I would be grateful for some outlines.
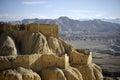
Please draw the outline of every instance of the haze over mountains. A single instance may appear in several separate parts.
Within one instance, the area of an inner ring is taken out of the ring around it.
[[[103,20],[98,19],[90,20],[82,21],[71,19],[67,17],[60,17],[56,19],[37,19],[39,18],[31,19],[24,19],[21,21],[14,21],[11,23],[16,23],[14,24],[19,23],[27,24],[32,23],[38,23],[53,24],[58,24],[63,31],[70,31],[68,30],[77,31],[87,31],[87,32],[91,31],[91,32],[95,31],[99,32],[112,31],[110,30],[114,31],[112,30],[119,31],[120,29],[120,24],[115,24],[115,23],[120,23],[120,19],[114,19],[116,20],[108,19],[101,19]],[[110,23],[112,22],[116,22],[114,23]]]
[[[120,24],[120,19],[118,18],[116,19],[101,19],[104,21],[113,22],[111,23],[116,23]]]
[[[100,19],[100,20],[108,22],[120,24],[120,18],[102,18],[104,19]],[[95,19],[89,19],[85,18],[87,19],[80,19],[78,20],[83,21],[93,20]]]

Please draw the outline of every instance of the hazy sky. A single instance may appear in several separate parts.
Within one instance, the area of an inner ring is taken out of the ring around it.
[[[102,18],[120,18],[120,0],[0,0],[0,20],[16,20],[26,18],[53,18],[51,19],[57,18],[61,16],[67,16],[74,19],[81,19],[88,18],[92,19],[97,18],[101,19]]]

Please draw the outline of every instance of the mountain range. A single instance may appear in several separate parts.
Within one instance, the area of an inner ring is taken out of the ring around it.
[[[100,19],[100,20],[108,22],[120,24],[120,18],[114,18],[116,19],[112,18],[114,19],[110,18],[104,18]],[[85,18],[87,19],[80,19],[78,20],[83,21],[93,20],[95,19],[89,19]]]
[[[61,32],[66,31],[73,31],[71,32],[75,31],[88,32],[120,32],[120,24],[114,23],[109,22],[104,20],[105,21],[98,19],[83,21],[71,19],[67,17],[63,16],[65,17],[60,17],[56,19],[37,19],[39,18],[31,19],[23,19],[22,21],[18,21],[10,22],[14,24],[19,23],[27,24],[31,23],[35,23],[50,24],[58,24],[60,29],[60,31],[63,31]]]

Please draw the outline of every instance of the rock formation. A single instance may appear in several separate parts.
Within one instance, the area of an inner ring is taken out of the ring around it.
[[[65,48],[63,44],[62,44],[60,40],[54,37],[49,37],[48,39],[48,43],[50,50],[53,50],[51,51],[57,55],[57,56],[61,56],[65,54],[66,52],[65,53]]]
[[[21,43],[21,53],[26,53],[30,54],[37,53],[41,54],[44,53],[49,53],[50,52],[47,42],[45,35],[44,37],[43,34],[39,33],[41,32],[31,33],[32,32],[25,34],[25,35],[22,40]]]
[[[92,62],[92,53],[90,52],[84,52],[86,51],[80,49],[76,49],[72,46],[58,37],[58,28],[56,25],[42,24],[34,24],[22,25],[22,29],[21,30],[21,25],[12,25],[6,24],[8,25],[0,26],[1,27],[3,27],[1,31],[3,31],[1,36],[0,37],[0,80],[47,80],[103,80],[102,72],[100,67],[93,63]]]
[[[81,73],[75,68],[70,67],[66,69],[62,69],[54,67],[50,67],[50,68],[43,69],[41,72],[41,76],[42,74],[41,78],[44,80],[83,80],[82,77]],[[48,74],[49,74],[49,75],[48,76]]]
[[[81,73],[75,68],[71,67],[67,68],[69,69],[64,69],[63,71],[67,79],[68,80],[83,80]]]
[[[23,67],[19,67],[15,69],[9,69],[1,72],[0,75],[0,80],[41,80],[40,76],[36,73],[31,70],[22,68]]]
[[[51,68],[44,69],[41,71],[41,75],[43,80],[67,80],[62,70],[58,68],[53,67]],[[48,76],[48,74],[49,74],[49,75]]]
[[[83,79],[84,80],[90,80],[88,79],[95,80],[102,80],[102,76],[100,67],[96,66],[98,65],[92,64],[88,64],[90,65],[80,65],[72,66],[76,68],[77,68],[82,75]],[[90,75],[90,73],[91,73],[91,74]]]
[[[6,33],[6,32],[2,34],[0,40],[1,38],[0,43],[0,55],[3,56],[13,55],[17,55],[17,52],[16,47],[14,41],[12,37],[13,36],[9,34],[11,33]]]

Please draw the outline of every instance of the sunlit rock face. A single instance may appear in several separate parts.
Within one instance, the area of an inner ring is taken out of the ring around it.
[[[31,54],[35,53],[40,54],[45,53],[49,53],[50,50],[49,49],[46,38],[42,33],[38,32],[34,33],[31,32],[26,34],[25,35],[22,41],[21,42],[21,53],[26,53]]]
[[[81,73],[76,69],[71,67],[70,67],[66,69],[62,69],[54,67],[51,68],[43,69],[41,72],[42,77],[40,77],[44,80],[83,80]],[[49,75],[48,76],[48,74],[49,74]]]
[[[11,69],[5,70],[1,72],[0,73],[0,80],[41,80],[40,76],[35,72],[34,72],[31,70],[20,67],[19,67],[15,69]]]
[[[62,70],[58,68],[53,68],[55,67],[51,68],[44,69],[41,71],[41,75],[43,80],[67,80]]]
[[[80,65],[72,66],[76,68],[77,68],[82,75],[83,79],[84,80],[91,80],[89,79],[94,80],[103,80],[103,76],[102,76],[100,67],[95,64],[91,64],[87,65]]]
[[[2,34],[0,38],[0,55],[3,56],[16,55],[17,55],[17,52],[14,40],[13,41],[13,36],[9,33],[6,32]]]
[[[76,49],[71,45],[66,42],[60,38],[59,39],[58,33],[58,29],[56,25],[42,24],[31,24],[27,25],[22,25],[22,31],[20,30],[21,25],[19,25],[17,30],[13,28],[18,26],[6,25],[8,26],[6,28],[4,24],[3,31],[0,35],[0,80],[103,80],[102,72],[100,67],[93,63],[92,62],[92,53],[90,52],[84,52],[86,51],[80,49]],[[12,58],[11,56],[12,54]]]
[[[64,55],[66,52],[64,51],[66,51],[65,47],[61,42],[60,40],[54,37],[49,37],[48,39],[48,43],[50,50],[52,50],[53,53],[55,53],[55,55],[60,56]]]

